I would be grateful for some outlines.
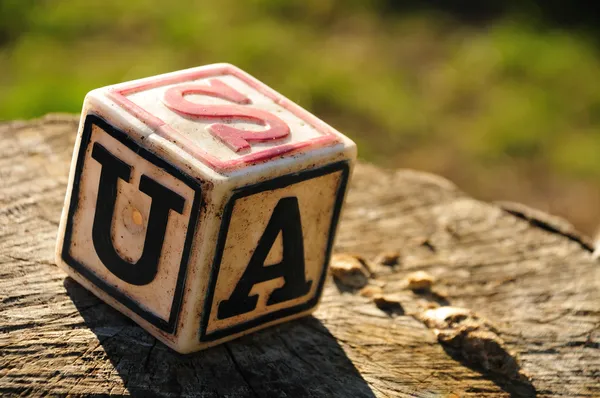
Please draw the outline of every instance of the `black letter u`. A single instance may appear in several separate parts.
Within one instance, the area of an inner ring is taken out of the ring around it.
[[[184,198],[145,175],[140,176],[139,190],[152,198],[142,255],[137,262],[133,264],[126,261],[116,252],[111,236],[112,221],[117,195],[118,179],[129,182],[132,167],[112,154],[104,147],[96,142],[93,147],[92,157],[102,165],[92,232],[93,244],[98,256],[106,268],[117,277],[130,284],[141,286],[150,283],[156,276],[168,222],[169,211],[173,210],[182,214],[185,202]]]

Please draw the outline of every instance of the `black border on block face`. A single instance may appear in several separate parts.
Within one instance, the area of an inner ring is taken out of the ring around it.
[[[204,342],[211,342],[255,327],[271,321],[289,316],[308,310],[317,304],[322,293],[341,209],[343,203],[349,176],[349,161],[341,161],[318,168],[306,170],[286,175],[260,183],[236,189],[226,205],[218,237],[218,242],[211,271],[200,328],[200,334],[199,341]],[[290,307],[281,309],[232,326],[214,331],[208,334],[206,332],[209,320],[219,271],[230,222],[234,206],[237,199],[269,190],[280,189],[307,180],[333,173],[342,170],[340,181],[336,193],[327,242],[323,269],[314,295],[309,301]]]
[[[191,177],[135,142],[125,133],[112,126],[108,122],[96,115],[88,114],[85,119],[80,148],[78,154],[66,225],[64,241],[61,254],[64,261],[71,267],[99,288],[145,320],[160,329],[171,334],[175,333],[182,302],[189,258],[195,230],[199,215],[201,200],[201,186]],[[139,156],[186,184],[194,191],[194,200],[192,206],[179,270],[169,320],[166,321],[145,309],[137,302],[100,278],[83,264],[72,257],[69,252],[73,230],[73,218],[79,202],[80,180],[84,165],[86,151],[91,141],[92,128],[95,125],[133,151]]]

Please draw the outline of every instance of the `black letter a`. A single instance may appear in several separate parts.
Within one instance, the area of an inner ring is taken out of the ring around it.
[[[255,310],[259,295],[248,296],[255,284],[281,277],[284,279],[284,285],[272,292],[267,301],[267,305],[272,305],[303,296],[309,292],[312,281],[306,281],[302,229],[297,197],[287,197],[280,200],[276,206],[265,230],[240,280],[228,300],[222,301],[218,308],[218,319],[224,319]],[[276,264],[265,266],[264,263],[280,231],[282,235],[283,247],[283,258],[281,262]]]
[[[111,237],[112,220],[117,196],[118,179],[129,182],[131,167],[111,153],[99,143],[95,143],[92,152],[92,157],[102,165],[92,232],[93,243],[98,256],[106,268],[115,275],[126,282],[137,286],[149,284],[156,276],[158,269],[158,264],[164,240],[170,209],[182,214],[185,201],[184,198],[145,175],[140,176],[139,190],[151,196],[152,200],[142,255],[136,263],[132,264],[122,259],[115,249]]]

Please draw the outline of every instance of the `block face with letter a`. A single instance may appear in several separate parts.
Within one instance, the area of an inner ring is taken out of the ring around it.
[[[85,98],[58,237],[56,257],[59,266],[82,285],[179,353],[193,352],[272,325],[306,315],[315,309],[322,291],[333,240],[356,151],[356,144],[316,117],[236,67],[226,64],[214,64],[92,90]]]
[[[311,310],[316,306],[322,290],[336,227],[346,187],[349,171],[347,162],[339,162],[324,167],[282,177],[235,191],[225,210],[200,332],[201,340],[210,341]]]

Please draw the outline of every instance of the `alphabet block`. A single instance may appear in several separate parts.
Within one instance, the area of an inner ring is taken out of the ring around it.
[[[275,324],[310,314],[317,306],[323,287],[335,232],[357,148],[353,142],[328,125],[233,65],[215,64],[93,90],[85,97],[57,244],[57,264],[84,287],[132,319],[171,348],[182,353],[193,352]]]

